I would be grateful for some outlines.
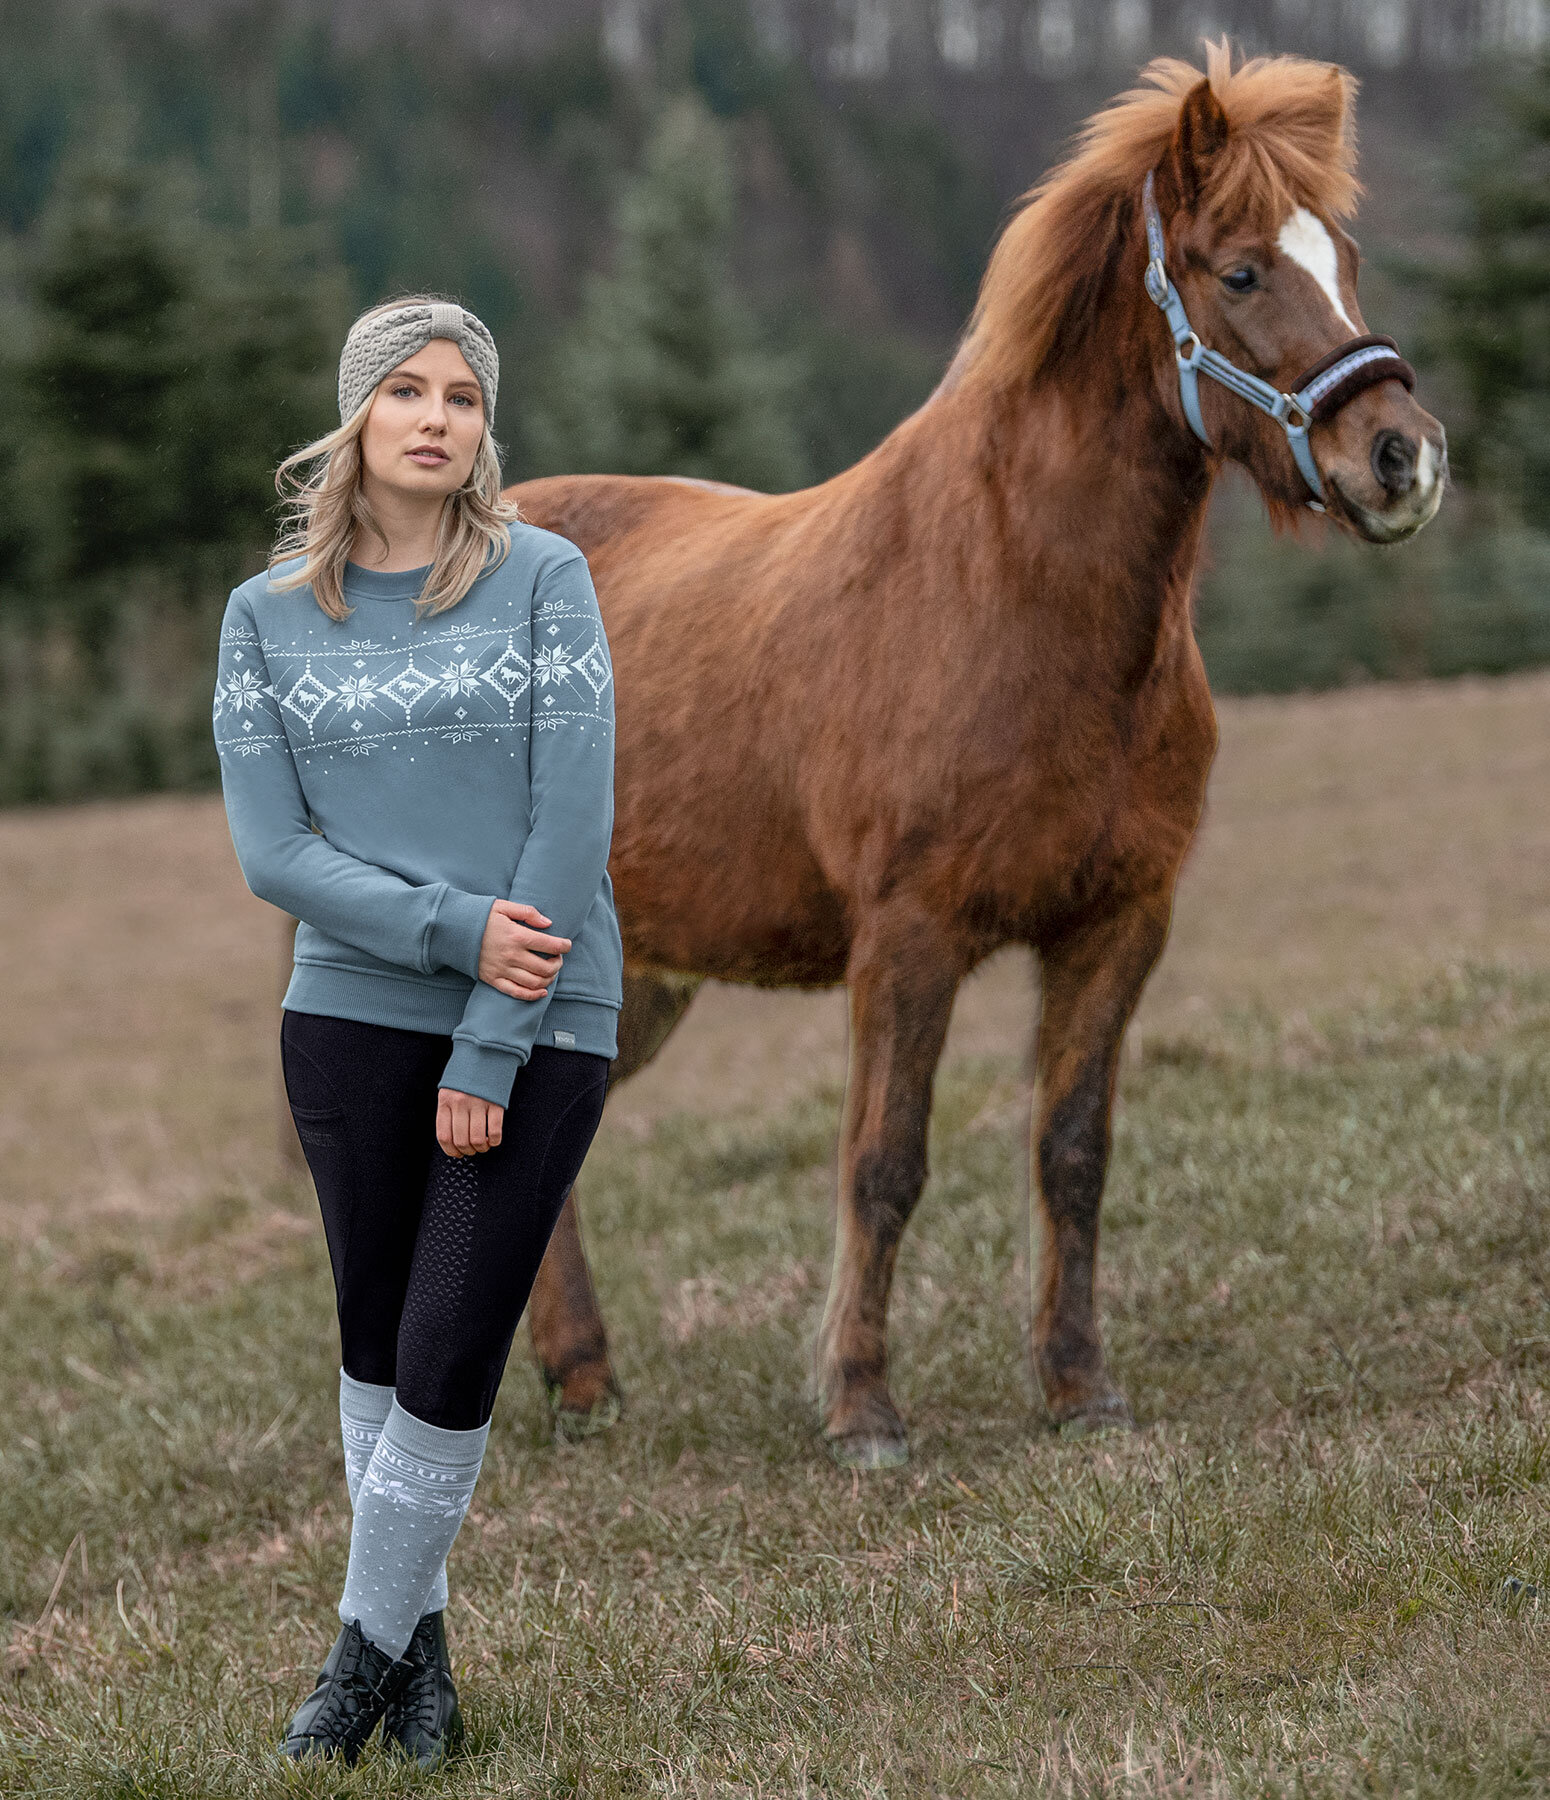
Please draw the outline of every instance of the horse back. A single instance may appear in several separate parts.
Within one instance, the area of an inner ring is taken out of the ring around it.
[[[795,729],[800,690],[790,668],[782,614],[798,590],[776,576],[781,541],[802,499],[674,477],[572,476],[529,481],[507,491],[529,522],[568,538],[588,557],[615,669],[617,741],[614,828],[610,864],[627,958],[633,965],[678,969],[771,985],[822,985],[842,980],[848,934],[843,904],[813,854],[800,793],[801,731]]]

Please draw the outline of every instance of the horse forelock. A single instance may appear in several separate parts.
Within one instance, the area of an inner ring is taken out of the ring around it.
[[[1184,98],[1205,74],[1228,119],[1228,139],[1216,154],[1196,206],[1220,229],[1244,224],[1271,234],[1299,207],[1330,219],[1350,216],[1361,192],[1355,173],[1354,77],[1336,65],[1290,56],[1258,57],[1234,67],[1226,40],[1207,46],[1206,70],[1177,58],[1156,58],[1141,74],[1140,85],[1118,97],[1081,127],[1071,156],[1022,196],[994,248],[960,354],[958,378],[995,385],[1026,380],[1098,335],[1110,289],[1120,256],[1140,242],[1139,190],[1148,172],[1163,167],[1176,135]],[[1144,304],[1138,291],[1127,298],[1136,317]]]

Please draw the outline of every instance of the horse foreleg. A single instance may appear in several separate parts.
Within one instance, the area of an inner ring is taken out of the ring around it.
[[[612,1424],[620,1414],[621,1394],[609,1360],[606,1333],[582,1242],[576,1187],[573,1183],[547,1248],[528,1303],[530,1334],[561,1437],[573,1439],[590,1435]],[[609,1091],[650,1060],[683,1016],[700,984],[700,977],[625,972],[624,1001],[617,1027],[619,1053],[609,1071]]]
[[[1037,1062],[1039,1092],[1031,1162],[1042,1225],[1043,1251],[1034,1310],[1032,1355],[1045,1400],[1056,1423],[1078,1432],[1132,1423],[1128,1404],[1108,1374],[1095,1312],[1098,1223],[1109,1152],[1113,1092],[1122,1036],[1144,983],[1166,939],[1171,896],[1162,895],[1074,933],[1043,949],[1042,1005]]]
[[[850,1010],[849,1063],[840,1143],[835,1256],[831,1285],[818,1343],[816,1377],[824,1432],[836,1461],[863,1469],[895,1466],[908,1460],[906,1429],[888,1391],[886,1327],[889,1295],[899,1243],[926,1179],[928,1127],[933,1083],[961,970],[955,954],[923,915],[899,912],[871,924],[857,939],[847,972]]]

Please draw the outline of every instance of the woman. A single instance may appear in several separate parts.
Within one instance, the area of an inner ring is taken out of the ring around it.
[[[353,1523],[338,1640],[281,1745],[287,1757],[336,1754],[353,1763],[380,1718],[387,1739],[429,1767],[455,1748],[462,1731],[443,1632],[447,1553],[469,1506],[508,1349],[556,1217],[600,1120],[622,993],[621,944],[606,865],[613,811],[613,700],[608,646],[585,559],[570,542],[526,524],[502,497],[493,421],[499,365],[487,328],[456,303],[416,296],[371,309],[350,329],[339,367],[340,427],[280,465],[293,513],[269,570],[233,591],[223,625],[214,717],[230,831],[249,888],[300,919],[280,1038],[287,1093],[320,1202],[336,1288],[341,1339],[340,1414]]]

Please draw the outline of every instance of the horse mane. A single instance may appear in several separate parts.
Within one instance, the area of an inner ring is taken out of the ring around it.
[[[957,362],[966,381],[998,385],[1030,379],[1085,342],[1131,236],[1140,230],[1139,194],[1147,172],[1162,167],[1174,140],[1184,98],[1202,79],[1202,70],[1179,58],[1157,58],[1142,71],[1139,85],[1121,95],[1080,128],[1073,154],[1024,195],[992,253]],[[1234,69],[1228,41],[1207,45],[1205,75],[1229,122],[1229,136],[1213,159],[1196,206],[1218,221],[1252,222],[1269,231],[1299,205],[1338,219],[1351,215],[1361,191],[1355,176],[1354,76],[1336,65],[1285,55],[1252,58]]]

